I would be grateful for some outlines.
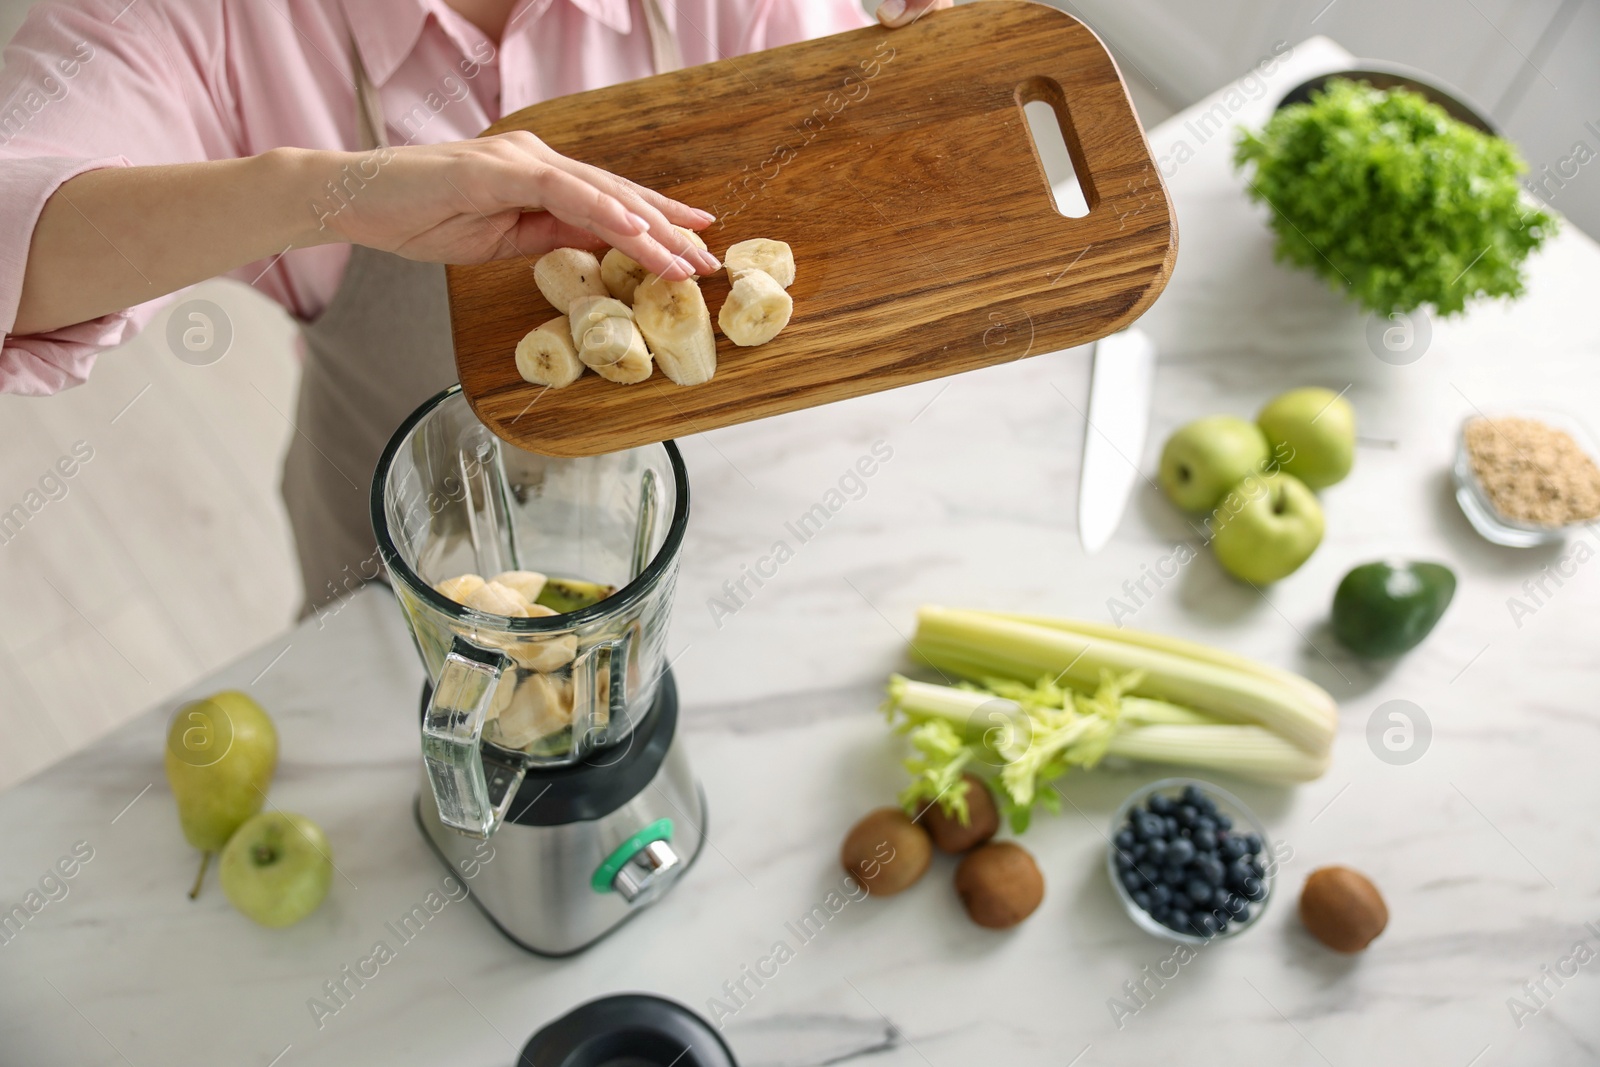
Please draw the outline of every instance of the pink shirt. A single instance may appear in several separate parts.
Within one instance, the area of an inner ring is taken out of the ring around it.
[[[63,181],[94,168],[237,158],[284,146],[348,150],[358,146],[349,34],[380,94],[392,144],[436,143],[473,137],[499,116],[552,97],[600,87],[653,74],[650,44],[640,0],[524,0],[516,7],[499,47],[441,0],[47,0],[36,5],[4,53],[0,105],[0,315],[6,334],[0,357],[0,392],[45,395],[84,381],[98,352],[126,340],[159,311],[159,300],[46,334],[12,337],[31,234],[44,204]],[[676,33],[686,66],[869,25],[857,0],[664,0],[665,17]],[[316,316],[334,295],[349,257],[348,245],[302,249],[233,272],[305,320]]]

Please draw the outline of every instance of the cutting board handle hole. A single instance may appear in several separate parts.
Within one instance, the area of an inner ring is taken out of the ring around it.
[[[1088,173],[1059,84],[1049,79],[1033,78],[1018,88],[1017,97],[1024,114],[1034,149],[1050,188],[1057,211],[1067,218],[1082,218],[1089,214],[1095,198],[1092,181],[1084,179]]]

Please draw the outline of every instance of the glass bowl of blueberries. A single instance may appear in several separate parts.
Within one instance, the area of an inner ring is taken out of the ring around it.
[[[1267,832],[1255,815],[1237,798],[1210,783],[1188,778],[1166,778],[1135,791],[1115,814],[1106,862],[1112,884],[1134,922],[1150,934],[1195,946],[1239,934],[1260,919],[1272,894],[1274,869]]]

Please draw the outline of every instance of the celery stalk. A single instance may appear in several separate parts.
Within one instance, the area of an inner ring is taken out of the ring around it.
[[[1260,675],[1302,692],[1307,700],[1325,707],[1329,714],[1336,714],[1336,706],[1331,695],[1319,686],[1300,675],[1225,650],[1180,638],[1083,620],[1031,614],[981,611],[977,613],[997,618],[1081,634],[1085,636],[1118,641]]]
[[[1253,725],[1155,724],[1125,728],[1112,738],[1107,754],[1137,761],[1205,768],[1229,773],[1242,778],[1274,784],[1296,783],[1316,779],[1326,771],[1330,757],[1310,754],[1267,729]]]
[[[999,618],[988,614],[929,606],[919,610],[914,652],[937,668],[977,679],[996,676],[1031,682],[1046,674],[1085,690],[1094,688],[1106,673],[1143,675],[1131,694],[1175,703],[1222,719],[1255,723],[1281,735],[1315,757],[1328,753],[1338,721],[1330,703],[1309,700],[1306,692],[1261,674],[1125,641]]]

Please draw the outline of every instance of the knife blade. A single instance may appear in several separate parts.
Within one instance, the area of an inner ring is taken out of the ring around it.
[[[1078,519],[1079,536],[1086,554],[1095,554],[1108,542],[1118,526],[1133,487],[1140,477],[1139,469],[1149,421],[1156,360],[1155,348],[1149,337],[1135,327],[1100,339],[1095,345],[1080,483]]]

